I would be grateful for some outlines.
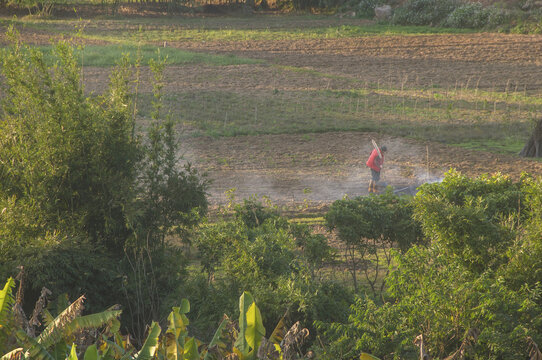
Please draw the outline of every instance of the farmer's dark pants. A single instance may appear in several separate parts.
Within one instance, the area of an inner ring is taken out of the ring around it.
[[[375,171],[375,170],[371,168],[371,171],[372,179],[375,183],[379,181],[380,179],[380,173],[379,171]]]

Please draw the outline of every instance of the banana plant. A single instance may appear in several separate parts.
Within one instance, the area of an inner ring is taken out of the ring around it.
[[[239,324],[239,333],[233,350],[241,360],[250,360],[255,359],[262,339],[265,335],[265,329],[262,320],[260,310],[256,305],[251,294],[248,292],[243,292],[240,298],[239,307],[240,311]]]
[[[99,313],[82,316],[84,296],[82,296],[64,309],[58,316],[54,317],[44,310],[42,314],[45,320],[46,328],[36,337],[32,336],[24,330],[16,327],[10,319],[14,317],[12,292],[14,285],[14,280],[10,277],[0,295],[0,334],[5,329],[13,335],[20,347],[5,354],[0,359],[5,360],[14,358],[21,359],[43,360],[72,359],[77,356],[73,345],[68,349],[68,341],[73,334],[81,330],[100,328],[117,319],[121,315],[121,310],[109,310]]]
[[[235,356],[240,360],[253,360],[259,358],[258,352],[265,354],[273,353],[273,358],[282,359],[280,344],[286,333],[284,316],[271,335],[269,340],[265,339],[266,330],[263,325],[261,313],[249,291],[241,295],[239,302],[240,314],[238,331],[228,316],[224,316],[210,343],[206,346],[196,339],[188,336],[189,321],[186,315],[190,310],[189,300],[183,299],[179,307],[174,307],[168,317],[168,328],[164,334],[158,323],[153,322],[149,328],[147,338],[138,352],[129,341],[129,336],[123,336],[120,332],[120,323],[118,318],[122,312],[113,308],[100,313],[82,316],[83,296],[64,309],[58,316],[54,317],[45,309],[41,310],[46,328],[36,337],[31,336],[22,329],[10,328],[10,332],[15,335],[20,347],[5,354],[0,360],[25,359],[48,360],[78,360],[76,344],[67,342],[77,330],[93,328],[104,328],[98,342],[88,347],[84,353],[83,360],[212,360]],[[7,328],[8,320],[13,317],[13,303],[12,290],[14,286],[14,280],[10,278],[0,293],[0,334]]]
[[[0,292],[0,354],[9,349],[4,349],[3,347],[11,333],[12,326],[11,315],[11,310],[14,303],[14,299],[12,294],[12,290],[15,285],[14,279],[10,277],[7,281],[4,287]]]
[[[282,359],[280,344],[288,329],[285,325],[285,316],[281,319],[269,338],[269,340],[265,339],[266,330],[263,325],[261,314],[252,296],[249,292],[244,292],[239,299],[239,331],[236,330],[231,320],[225,315],[210,343],[202,352],[204,360],[210,360],[228,358],[233,356],[240,360],[251,360],[259,358],[259,351],[265,356],[269,353],[273,353],[274,358],[278,358]]]

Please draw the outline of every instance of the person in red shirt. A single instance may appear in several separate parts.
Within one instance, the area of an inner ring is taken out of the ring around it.
[[[378,191],[377,187],[377,183],[380,179],[380,174],[384,161],[384,153],[388,151],[385,145],[380,148],[381,157],[376,148],[372,151],[366,163],[366,165],[370,168],[371,172],[371,179],[369,183],[369,187],[368,191],[371,193],[375,193]]]

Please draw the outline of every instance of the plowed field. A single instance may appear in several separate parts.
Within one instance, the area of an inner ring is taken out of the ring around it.
[[[291,91],[366,88],[367,84],[379,84],[405,88],[475,89],[530,94],[542,94],[542,35],[510,35],[491,33],[451,35],[373,35],[353,38],[233,41],[194,41],[187,39],[166,42],[168,47],[213,54],[230,54],[246,58],[261,59],[262,63],[224,66],[192,65],[170,66],[166,71],[165,93],[178,94],[187,91],[225,91],[249,97],[256,91]],[[525,160],[512,155],[499,155],[449,146],[429,141],[419,141],[373,133],[351,132],[332,132],[224,137],[193,136],[193,128],[186,126],[182,152],[195,166],[207,172],[212,183],[209,191],[211,203],[217,205],[226,203],[225,191],[235,188],[237,198],[244,198],[254,194],[269,196],[275,203],[314,206],[329,203],[347,194],[353,196],[367,194],[367,185],[370,175],[364,163],[371,150],[370,139],[374,138],[389,148],[381,181],[398,189],[440,179],[448,169],[453,168],[472,176],[488,173],[502,172],[516,178],[524,171],[542,175],[542,163],[534,160]],[[86,67],[84,77],[88,91],[102,91],[107,81],[109,69]],[[52,36],[47,33],[24,28],[22,37],[32,43],[42,43]],[[225,18],[223,25],[215,20],[214,27],[242,26]],[[259,27],[273,29],[273,18],[264,18]],[[140,91],[150,91],[149,85],[143,84]],[[355,25],[360,20],[348,20]],[[89,41],[95,44],[105,42]],[[325,22],[316,25],[326,26]]]
[[[370,137],[386,144],[389,150],[381,181],[398,188],[441,178],[447,169],[454,168],[471,176],[501,172],[517,178],[522,171],[542,175],[542,163],[517,157],[463,149],[432,142],[418,142],[413,140],[365,133],[340,133],[334,132],[303,135],[288,134],[226,138],[194,138],[185,143],[187,157],[207,169],[214,182],[211,188],[212,201],[223,204],[226,190],[236,187],[238,198],[244,198],[252,194],[267,195],[279,203],[299,203],[305,199],[319,203],[328,203],[347,194],[353,196],[366,194],[369,172],[364,164],[371,149]],[[403,81],[408,85],[451,87],[476,86],[481,89],[503,90],[516,84],[523,84],[526,91],[540,92],[542,88],[542,36],[487,34],[464,35],[374,36],[352,39],[194,43],[174,43],[170,45],[186,49],[216,53],[229,53],[245,57],[263,59],[270,63],[303,68],[338,76],[327,80],[297,73],[287,78],[277,77],[270,66],[248,65],[231,69],[231,77],[223,76],[224,81],[213,86],[250,89],[273,88],[339,88],[350,79],[381,83]],[[194,73],[178,72],[180,80],[192,77]]]

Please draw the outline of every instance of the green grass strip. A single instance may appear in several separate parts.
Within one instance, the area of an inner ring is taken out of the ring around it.
[[[106,33],[94,32],[85,34],[84,38],[113,42],[132,42],[141,41],[145,42],[164,41],[237,41],[280,40],[325,39],[352,38],[366,36],[389,35],[409,35],[463,33],[472,33],[472,30],[425,27],[419,26],[401,26],[379,25],[364,26],[346,25],[298,29],[300,28],[288,29],[212,29],[202,28],[196,29],[184,28],[178,24],[172,24],[172,26],[161,29],[146,30],[144,27],[141,32],[127,31],[110,32]]]
[[[232,55],[215,55],[191,52],[168,47],[164,48],[150,45],[145,45],[140,47],[141,64],[147,65],[151,58],[157,59],[159,54],[162,58],[167,57],[167,63],[171,65],[194,64],[201,64],[221,66],[258,63],[262,61],[237,57]],[[132,64],[134,64],[136,60],[139,48],[135,45],[106,45],[102,46],[90,45],[76,51],[77,56],[84,66],[90,66],[105,67],[114,66],[123,55],[127,54]],[[39,48],[43,51],[46,61],[53,62],[53,46],[44,46]]]

